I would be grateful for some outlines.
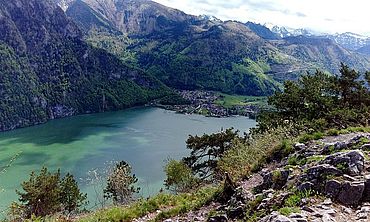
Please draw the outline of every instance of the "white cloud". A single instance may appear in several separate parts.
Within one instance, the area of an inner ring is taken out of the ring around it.
[[[338,32],[354,32],[356,33],[370,35],[370,25],[367,24],[370,19],[370,1],[364,0],[353,0],[349,1],[341,0],[153,0],[159,3],[182,10],[189,14],[198,15],[202,14],[213,15],[223,20],[236,20],[244,22],[249,21],[260,23],[268,23],[295,28],[308,28],[316,31],[333,33]]]

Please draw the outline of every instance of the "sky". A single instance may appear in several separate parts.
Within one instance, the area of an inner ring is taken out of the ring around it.
[[[153,0],[164,5],[181,10],[189,14],[196,15],[212,15],[222,20],[235,20],[243,22],[251,21],[257,23],[263,24],[267,23],[282,26],[294,28],[304,28],[323,33],[335,33],[352,32],[364,35],[370,36],[370,1],[366,0],[273,0]]]

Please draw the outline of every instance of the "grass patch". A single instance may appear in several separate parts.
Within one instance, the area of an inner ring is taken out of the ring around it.
[[[359,133],[361,132],[366,133],[370,133],[370,127],[350,127],[348,128],[339,130],[337,129],[330,129],[325,132],[318,132],[306,134],[302,135],[299,139],[300,144],[301,143],[305,143],[310,141],[317,140],[324,138],[326,136],[337,136],[345,134],[354,133]]]
[[[288,160],[288,165],[295,166],[301,166],[306,164],[307,162],[307,158],[305,158],[301,156],[295,155],[293,155],[289,157]]]
[[[293,194],[288,197],[285,201],[284,206],[287,207],[294,208],[299,206],[302,200],[302,199],[306,199],[310,197],[315,195],[315,193],[313,191],[309,190],[305,191],[297,191]]]
[[[237,106],[253,105],[260,106],[266,106],[267,104],[267,97],[244,96],[240,95],[230,95],[222,93],[220,93],[220,96],[221,98],[215,101],[215,104],[222,106],[226,108],[231,108]]]
[[[307,164],[315,163],[323,160],[327,157],[325,156],[311,156],[307,158]]]
[[[283,215],[286,216],[288,216],[294,213],[299,213],[301,212],[300,208],[296,207],[284,207],[280,209],[279,208],[278,212]]]
[[[317,140],[322,139],[326,136],[326,134],[322,132],[314,132],[316,133],[309,134],[305,134],[299,138],[299,142],[301,143],[305,143],[309,141]]]
[[[158,210],[164,210],[159,214],[158,214],[154,221],[161,221],[167,218],[174,216],[179,215],[198,208],[206,204],[210,201],[216,196],[220,189],[213,187],[200,188],[201,189],[194,193],[181,194],[177,195],[161,193],[154,197],[147,200],[141,200],[129,206],[125,207],[114,207],[98,211],[93,214],[79,220],[81,222],[89,222],[108,221],[113,222],[132,221],[133,219],[142,217],[148,214],[148,213],[152,213]]]
[[[341,130],[340,129],[340,134],[352,133],[361,132],[369,133],[370,131],[370,127],[349,127],[349,128]]]

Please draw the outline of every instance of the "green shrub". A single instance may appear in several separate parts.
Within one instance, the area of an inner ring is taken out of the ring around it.
[[[134,194],[139,192],[140,188],[134,186],[138,180],[135,174],[130,173],[132,170],[130,165],[124,161],[122,161],[118,163],[117,162],[115,167],[112,172],[108,175],[107,186],[104,190],[104,197],[108,199],[113,199],[114,203],[119,204],[126,204],[132,201]]]
[[[233,147],[217,162],[219,171],[224,172],[228,172],[234,181],[243,178],[260,169],[265,163],[273,158],[283,150],[285,154],[292,152],[293,147],[292,142],[287,139],[294,139],[296,131],[289,127],[285,128],[277,128],[258,134],[253,134],[252,136],[248,137],[246,141],[240,140],[234,142]]]
[[[192,173],[192,171],[186,164],[181,161],[171,160],[169,160],[164,169],[167,179],[166,177],[165,184],[166,188],[172,191],[177,193],[180,192],[185,192],[189,191],[194,188],[199,181]]]
[[[294,150],[294,149],[293,145],[291,141],[287,139],[284,139],[281,144],[279,148],[278,149],[281,153],[282,157],[285,157],[292,153]]]
[[[59,212],[65,212],[70,213],[77,210],[86,204],[87,195],[81,193],[75,180],[72,175],[68,174],[63,178],[60,177],[60,169],[55,173],[48,172],[47,168],[43,167],[39,174],[32,172],[29,180],[24,182],[21,184],[23,191],[16,191],[19,196],[20,203],[13,203],[11,207],[11,212],[14,212],[14,217],[18,216],[23,219],[33,216],[37,217],[49,215]]]
[[[306,190],[308,191],[297,191],[293,194],[291,195],[285,200],[284,205],[284,206],[292,208],[293,207],[298,207],[301,203],[302,199],[305,199],[310,197],[314,195],[314,192],[310,190]]]

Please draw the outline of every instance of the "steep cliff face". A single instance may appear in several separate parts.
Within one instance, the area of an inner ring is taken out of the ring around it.
[[[175,27],[181,23],[185,23],[194,18],[178,10],[169,8],[152,1],[142,0],[84,0],[84,2],[97,12],[99,16],[106,20],[111,22],[113,26],[123,33],[128,34],[148,34],[154,31],[160,31],[169,29]],[[67,9],[67,13],[73,17],[73,15],[79,16],[77,11],[71,12],[76,5],[82,0],[78,0],[71,4],[70,3],[70,8]]]
[[[102,50],[94,48],[83,41],[81,32],[73,22],[67,18],[61,8],[46,0],[16,0],[12,1],[0,0],[0,38],[2,58],[0,70],[1,74],[0,94],[2,99],[0,105],[0,130],[6,130],[43,122],[51,118],[58,118],[81,113],[120,109],[138,104],[142,104],[153,98],[159,97],[167,93],[168,89],[153,77],[147,75],[141,71],[124,65],[114,56]]]
[[[92,9],[88,4],[80,0],[76,0],[69,6],[67,11],[66,12],[67,16],[73,17],[75,22],[84,32],[84,33],[88,33],[91,30],[97,30],[101,32],[105,32],[115,34],[122,34],[115,26],[111,21],[107,19],[101,14]]]

